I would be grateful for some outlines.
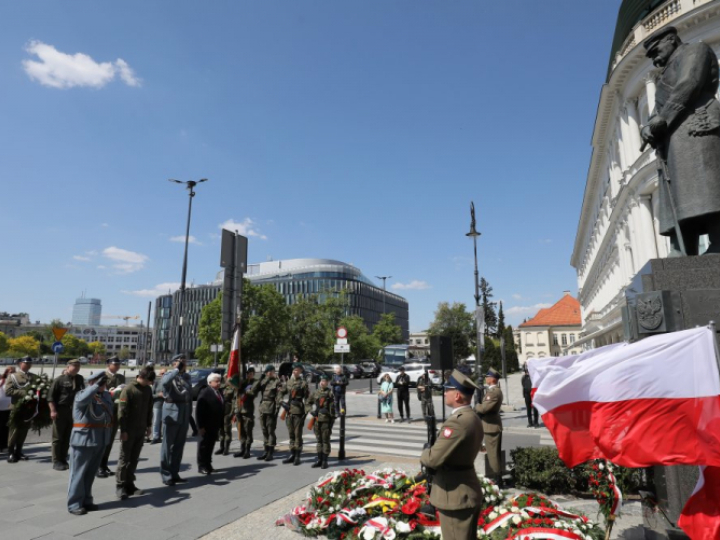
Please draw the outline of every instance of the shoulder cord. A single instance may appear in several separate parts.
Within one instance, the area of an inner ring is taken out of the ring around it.
[[[24,388],[30,384],[31,380],[29,376],[28,375],[28,379],[26,383],[22,385],[17,381],[16,374],[11,374],[11,379],[12,377],[13,384],[16,388],[20,389]]]

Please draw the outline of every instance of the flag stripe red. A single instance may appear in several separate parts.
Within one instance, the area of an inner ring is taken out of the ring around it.
[[[682,528],[689,537],[694,540],[716,539],[720,537],[720,489],[720,467],[702,467],[701,474],[696,490],[687,502],[678,521],[678,526]]]

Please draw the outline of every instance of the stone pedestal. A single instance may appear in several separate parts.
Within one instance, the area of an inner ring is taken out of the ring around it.
[[[720,255],[704,255],[703,256],[666,259],[653,259],[642,268],[625,291],[627,305],[623,317],[626,341],[634,341],[660,333],[672,332],[706,325],[713,320],[720,328]],[[676,523],[682,509],[693,490],[697,481],[699,470],[694,466],[677,466],[667,467],[655,466],[649,476],[653,479],[655,496],[671,522]],[[652,519],[644,518],[648,540],[659,540],[688,538],[682,531],[669,525],[659,512]]]

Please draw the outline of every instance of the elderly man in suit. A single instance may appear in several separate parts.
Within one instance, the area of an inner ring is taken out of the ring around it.
[[[196,421],[200,435],[197,452],[198,471],[202,474],[209,474],[213,472],[212,461],[212,452],[223,422],[225,405],[223,396],[220,390],[222,375],[212,372],[207,378],[208,386],[203,389],[198,397],[196,411]]]
[[[483,429],[481,422],[470,406],[473,394],[478,389],[472,379],[455,369],[448,379],[445,389],[445,404],[453,410],[445,423],[433,446],[424,450],[420,459],[421,463],[434,477],[434,483],[429,502],[438,509],[443,540],[476,540],[477,532],[477,524],[482,496],[481,486],[474,468],[474,461],[482,445]]]
[[[113,404],[110,394],[106,391],[107,377],[104,371],[97,370],[92,372],[88,378],[88,387],[76,394],[73,406],[73,427],[70,440],[71,452],[68,497],[68,511],[75,515],[82,515],[99,508],[93,503],[92,488],[96,473],[110,440],[113,420]]]
[[[161,381],[164,398],[163,413],[163,434],[160,471],[164,484],[169,486],[186,482],[179,474],[190,419],[192,412],[192,390],[185,363],[186,359],[185,355],[179,354],[173,358],[173,369],[166,372]]]

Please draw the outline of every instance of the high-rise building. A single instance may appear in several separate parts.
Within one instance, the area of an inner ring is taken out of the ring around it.
[[[102,308],[100,299],[88,298],[83,297],[76,299],[72,316],[72,325],[97,326],[101,324],[101,316]]]

